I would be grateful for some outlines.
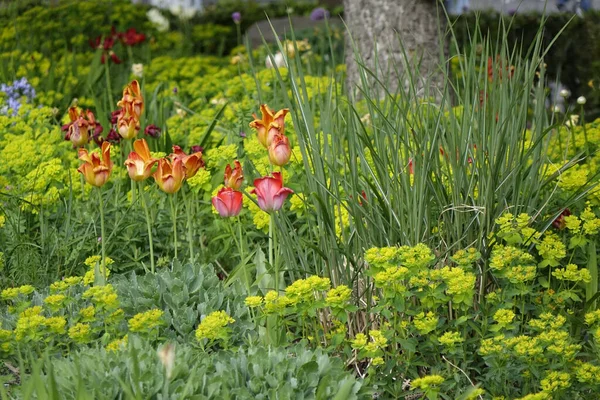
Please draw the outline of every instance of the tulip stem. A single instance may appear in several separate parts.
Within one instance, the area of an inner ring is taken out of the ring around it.
[[[275,291],[279,292],[279,272],[274,262],[274,234],[275,234],[273,213],[269,214],[270,219],[269,226],[269,264],[273,269],[275,276],[274,280],[275,286]]]
[[[239,216],[238,214],[237,220],[239,240],[239,247],[240,257],[244,274],[248,296],[250,293],[250,278],[249,278],[244,257],[244,246],[242,232],[242,226],[241,221]]]
[[[176,197],[176,193],[173,193],[170,197],[169,195],[172,217],[173,228],[174,240],[174,258],[177,259],[178,257],[178,253],[177,246],[178,248],[177,237],[177,231],[176,218],[177,218],[175,201],[174,200],[175,195]]]
[[[193,261],[195,257],[194,253],[193,244],[193,230],[191,214],[191,208],[190,210],[191,205],[188,199],[186,192],[186,188],[184,186],[182,189],[185,206],[186,210],[187,224],[187,231],[189,251],[190,261]]]
[[[101,252],[102,256],[101,261],[102,272],[104,276],[103,284],[106,284],[107,279],[106,260],[106,237],[105,233],[104,210],[102,194],[102,191],[100,187],[98,187],[99,211],[100,215],[101,229]]]
[[[153,246],[153,242],[152,229],[149,211],[147,205],[146,200],[146,196],[144,192],[143,186],[143,182],[139,182],[139,188],[140,196],[143,208],[144,209],[147,228],[151,262],[151,271],[154,275],[155,271],[155,264]]]
[[[133,205],[136,201],[136,197],[135,182],[134,180],[130,180],[131,200],[131,204]],[[127,150],[130,154],[133,150],[133,143],[132,141],[128,141]],[[126,153],[127,157],[128,156],[130,155]]]
[[[110,109],[110,110],[114,110],[114,108],[112,96],[112,89],[110,75],[109,61],[109,57],[105,57],[105,64],[104,62],[105,70],[105,75],[108,94],[108,101]]]

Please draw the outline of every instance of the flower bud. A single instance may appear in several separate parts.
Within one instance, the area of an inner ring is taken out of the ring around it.
[[[587,101],[585,97],[583,96],[579,96],[577,100],[577,104],[581,105],[585,105]]]

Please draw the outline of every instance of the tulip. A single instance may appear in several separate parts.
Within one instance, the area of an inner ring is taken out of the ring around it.
[[[242,185],[244,177],[242,167],[239,161],[235,159],[234,163],[235,167],[232,169],[229,164],[225,167],[224,181],[224,185],[229,188],[231,188],[235,190],[239,190]]]
[[[182,161],[185,171],[185,178],[191,178],[196,175],[199,169],[205,166],[205,164],[202,158],[202,152],[196,152],[192,154],[188,155],[182,150],[180,146],[174,145],[173,148],[173,152],[171,155],[171,159],[179,159]]]
[[[158,138],[160,137],[161,129],[157,126],[153,124],[147,125],[144,131],[144,134],[150,136],[154,138]]]
[[[62,130],[67,132],[64,139],[72,142],[74,147],[81,147],[85,145],[89,142],[89,130],[94,129],[94,135],[97,136],[102,132],[102,126],[96,122],[93,113],[88,110],[84,113],[83,111],[79,111],[77,107],[70,107],[68,111],[69,117],[71,122],[68,124],[61,127]]]
[[[131,152],[124,164],[127,166],[128,173],[131,179],[137,182],[140,182],[146,179],[152,174],[151,170],[153,166],[158,160],[151,157],[150,151],[147,143],[144,138],[135,141],[133,145],[134,151]]]
[[[177,192],[181,188],[185,175],[184,167],[181,159],[175,158],[172,162],[168,159],[164,158],[158,161],[158,166],[153,175],[160,189],[167,193],[172,194]]]
[[[253,114],[254,120],[250,124],[251,127],[257,130],[258,138],[259,142],[266,148],[268,148],[272,140],[275,133],[284,133],[284,121],[286,114],[290,111],[287,109],[280,110],[275,113],[268,105],[264,104],[260,106],[262,116],[262,120],[257,118],[256,114]]]
[[[141,91],[139,84],[136,79],[124,88],[123,92],[123,96],[121,100],[117,103],[117,106],[121,107],[127,116],[135,116],[139,120],[143,111],[144,105],[143,97]]]
[[[134,116],[129,116],[122,114],[119,117],[117,124],[118,132],[121,137],[125,139],[134,139],[137,135],[140,129],[139,120]]]
[[[268,149],[269,159],[272,164],[278,166],[282,166],[288,163],[291,156],[291,149],[289,144],[289,140],[284,134],[276,133]]]
[[[217,210],[221,217],[225,218],[238,216],[241,210],[243,201],[243,197],[242,193],[238,191],[228,187],[223,187],[212,199],[212,203],[216,210]]]
[[[103,141],[101,151],[101,156],[97,153],[89,154],[87,150],[83,148],[80,148],[78,153],[80,161],[81,160],[85,162],[78,168],[78,172],[82,173],[86,181],[93,186],[100,187],[104,185],[109,179],[113,166],[113,164],[110,159],[110,143]]]
[[[260,208],[264,211],[268,212],[279,211],[288,195],[294,193],[290,188],[283,187],[283,183],[281,173],[275,171],[271,176],[267,176],[253,180],[255,188],[250,193],[257,194],[257,201]]]

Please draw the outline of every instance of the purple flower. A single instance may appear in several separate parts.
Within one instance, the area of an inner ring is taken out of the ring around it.
[[[239,24],[241,21],[241,13],[239,12],[233,12],[231,16],[234,23]]]
[[[12,115],[17,115],[19,109],[22,103],[23,97],[26,103],[31,103],[36,95],[35,89],[31,86],[25,77],[22,78],[13,81],[12,85],[4,84],[0,84],[0,91],[6,93],[6,104],[0,107],[0,114],[8,114],[8,110],[12,110]]]
[[[247,137],[246,133],[244,131],[240,131],[240,134],[239,132],[240,137],[245,138]]]
[[[176,87],[173,88],[173,93],[176,94],[178,93],[178,88]]]
[[[117,131],[113,128],[111,128],[106,138],[107,141],[114,144],[114,143],[118,143],[120,142],[122,138]]]
[[[147,126],[146,127],[144,131],[145,134],[154,138],[156,138],[160,137],[161,129],[157,126],[153,124]]]
[[[329,11],[321,7],[318,7],[313,10],[310,15],[310,19],[313,21],[318,21],[322,20],[327,19],[331,16],[330,15]]]

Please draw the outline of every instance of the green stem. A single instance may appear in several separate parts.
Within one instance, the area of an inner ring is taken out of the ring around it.
[[[153,241],[151,221],[149,212],[146,201],[146,196],[144,192],[144,186],[143,182],[139,182],[139,188],[140,196],[143,208],[144,209],[147,228],[149,247],[150,251],[151,271],[154,275],[155,271],[155,263],[153,247]]]
[[[599,276],[598,273],[598,265],[597,258],[596,243],[594,238],[592,238],[589,243],[588,263],[587,266],[591,276],[591,281],[587,284],[586,289],[586,300],[590,300],[598,291]],[[591,309],[593,310],[597,308],[596,307],[597,301],[594,301]]]
[[[104,210],[102,194],[101,188],[99,186],[98,191],[99,207],[101,226],[101,251],[102,255],[101,262],[102,272],[104,276],[104,283],[105,285],[107,280],[106,259],[106,238],[105,229],[104,214]]]
[[[269,214],[270,219],[269,226],[269,264],[274,272],[275,276],[274,278],[275,286],[275,291],[279,292],[279,279],[277,267],[275,266],[273,261],[274,255],[273,246],[274,248],[274,222],[273,213]]]
[[[132,206],[136,201],[136,198],[135,181],[131,180],[130,181],[131,198],[131,202]],[[129,157],[129,153],[133,151],[133,141],[129,140],[127,142],[127,150],[125,156]]]
[[[178,258],[177,241],[177,230],[176,219],[177,215],[176,212],[176,208],[174,198],[176,195],[176,193],[173,193],[170,197],[169,195],[171,209],[172,219],[173,228],[174,240],[174,258],[176,259]]]
[[[185,187],[182,187],[182,192],[186,210],[187,226],[187,230],[189,253],[190,261],[194,261],[193,235],[193,229],[191,213],[191,204],[188,200]]]
[[[243,267],[245,281],[248,295],[250,294],[250,278],[249,278],[244,257],[244,246],[242,232],[242,226],[241,221],[239,215],[237,218],[238,231],[239,243],[240,261],[242,264],[242,269]]]
[[[111,85],[110,73],[109,64],[109,57],[105,57],[105,64],[104,62],[105,72],[106,86],[108,93],[108,100],[109,106],[111,111],[115,109],[115,107],[113,103],[113,99],[112,97],[113,93]]]

